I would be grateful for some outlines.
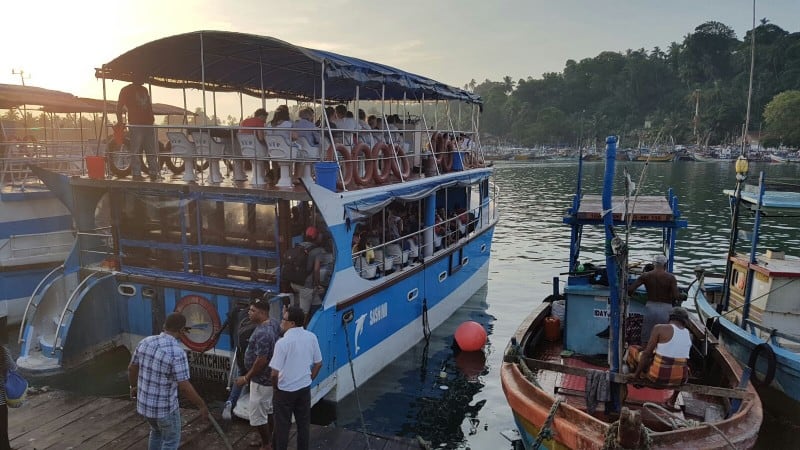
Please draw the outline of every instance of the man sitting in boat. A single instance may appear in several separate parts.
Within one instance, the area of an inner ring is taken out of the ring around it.
[[[687,381],[689,372],[688,363],[692,341],[687,327],[689,320],[688,312],[683,308],[674,306],[668,316],[669,322],[665,324],[659,324],[654,327],[648,343],[643,349],[637,345],[631,345],[628,349],[625,356],[625,362],[634,372],[634,378],[645,378],[651,382],[665,386],[677,386]]]
[[[674,301],[678,300],[679,294],[676,277],[672,274],[666,271],[667,258],[659,253],[654,259],[654,269],[641,275],[628,289],[628,294],[632,295],[640,285],[644,284],[647,292],[647,300],[642,328],[641,345],[649,344],[651,332],[656,324],[666,323]]]

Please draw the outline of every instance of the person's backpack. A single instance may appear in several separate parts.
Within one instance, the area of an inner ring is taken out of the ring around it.
[[[307,275],[307,265],[308,251],[304,246],[299,245],[287,250],[283,257],[281,269],[281,278],[292,283],[304,285]]]

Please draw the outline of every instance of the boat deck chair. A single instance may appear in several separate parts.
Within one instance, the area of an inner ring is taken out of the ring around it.
[[[305,178],[311,178],[311,161],[319,161],[320,157],[320,148],[312,146],[305,137],[298,137],[296,143],[299,147],[297,158],[305,161],[297,161],[296,164],[302,164],[302,174],[299,175]],[[295,170],[295,174],[300,171]]]
[[[196,152],[196,148],[194,142],[190,141],[183,132],[168,131],[166,135],[171,147],[170,152],[170,157],[183,157],[185,169],[183,176],[183,181],[192,182],[195,180],[194,168],[194,162],[193,157]]]
[[[210,166],[210,183],[219,184],[222,180],[219,163],[221,157],[224,153],[225,149],[225,145],[215,140],[208,131],[191,132],[196,149],[196,155],[201,156],[208,157]]]
[[[266,145],[259,141],[254,133],[243,133],[239,132],[237,136],[241,151],[242,157],[249,158],[253,158],[253,164],[251,185],[256,187],[265,186],[265,181],[264,177],[265,171],[265,161],[268,156],[268,151]]]
[[[268,135],[265,137],[267,144],[269,158],[277,161],[280,168],[280,177],[275,187],[293,187],[292,173],[291,168],[293,160],[293,148],[282,135]]]

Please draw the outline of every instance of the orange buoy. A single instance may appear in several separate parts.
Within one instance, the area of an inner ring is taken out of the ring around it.
[[[550,316],[545,318],[544,322],[545,332],[545,340],[552,342],[555,342],[561,339],[560,320],[557,316]]]
[[[472,321],[466,321],[460,325],[456,330],[455,337],[456,342],[462,351],[476,351],[481,349],[485,345],[487,338],[487,334],[483,326],[476,322]]]

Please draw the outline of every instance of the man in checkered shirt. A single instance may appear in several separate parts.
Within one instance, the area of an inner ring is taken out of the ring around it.
[[[151,428],[149,439],[149,450],[170,450],[177,449],[180,443],[181,429],[180,409],[178,399],[178,391],[199,408],[201,417],[208,419],[208,409],[205,403],[196,392],[189,380],[189,368],[186,354],[179,344],[180,335],[186,331],[186,319],[181,313],[172,313],[167,316],[162,333],[145,338],[137,345],[128,368],[128,374],[131,390],[131,397],[137,399],[137,412],[145,417]]]

